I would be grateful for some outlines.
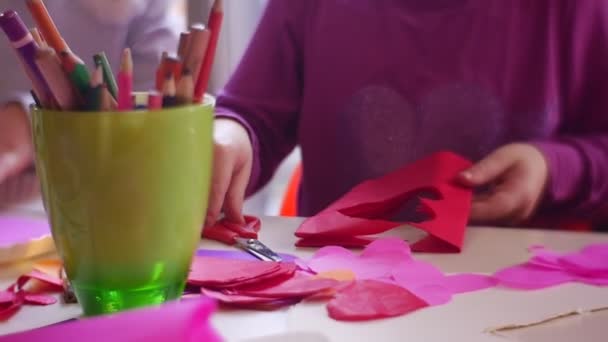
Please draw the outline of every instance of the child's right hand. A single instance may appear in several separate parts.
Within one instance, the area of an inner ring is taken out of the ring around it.
[[[239,223],[245,223],[242,213],[242,209],[246,190],[249,180],[252,166],[253,152],[252,145],[247,131],[241,124],[234,120],[221,118],[214,121],[214,150],[213,169],[208,209],[205,222],[205,226],[216,224],[222,210],[228,220]]]

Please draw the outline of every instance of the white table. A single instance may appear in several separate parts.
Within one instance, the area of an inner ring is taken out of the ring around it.
[[[459,295],[446,305],[429,308],[396,318],[360,323],[348,323],[333,321],[328,317],[323,303],[304,303],[288,308],[272,312],[262,312],[239,310],[219,311],[212,321],[227,341],[323,341],[558,341],[608,341],[608,330],[605,326],[608,316],[606,311],[566,318],[537,327],[505,333],[502,337],[484,332],[489,328],[510,324],[531,322],[576,309],[591,309],[608,306],[608,289],[575,284],[568,285],[537,291],[523,292],[497,288]],[[464,251],[460,254],[416,254],[417,258],[430,261],[445,272],[469,272],[490,273],[500,268],[524,261],[528,258],[527,247],[534,244],[541,244],[551,248],[564,251],[577,249],[589,243],[608,242],[608,234],[577,233],[515,229],[481,228],[468,229]],[[0,335],[34,328],[62,321],[80,315],[79,306],[57,304],[45,307],[25,307],[8,322],[0,325]],[[293,233],[302,219],[292,218],[265,217],[260,239],[274,250],[304,257],[310,257],[315,249],[294,248],[295,237]],[[3,267],[0,271],[0,286],[7,286],[20,274],[26,271],[31,263],[27,261]],[[201,243],[201,248],[216,249],[230,248],[218,243],[206,241]],[[404,228],[392,234],[411,236],[417,234]],[[34,215],[41,214],[29,208],[12,211]],[[279,334],[303,333],[299,336],[286,337]],[[304,335],[310,333],[318,335]]]

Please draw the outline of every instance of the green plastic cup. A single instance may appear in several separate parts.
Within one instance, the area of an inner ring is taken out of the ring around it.
[[[54,241],[78,300],[86,316],[111,313],[139,307],[159,304],[179,298],[183,292],[192,258],[199,241],[208,198],[212,161],[213,105],[209,103],[152,111],[116,112],[64,112],[32,109],[33,138],[36,152],[36,166],[40,179],[45,207],[49,217]]]

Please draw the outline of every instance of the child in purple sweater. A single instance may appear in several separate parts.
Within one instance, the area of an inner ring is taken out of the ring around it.
[[[297,144],[301,147],[303,168],[298,204],[299,216],[312,216],[363,180],[379,176],[439,150],[450,150],[477,162],[458,177],[465,186],[490,189],[475,196],[470,215],[471,223],[506,225],[521,224],[533,218],[562,215],[589,217],[608,199],[608,2],[601,0],[321,0],[294,1],[270,0],[263,18],[236,72],[217,99],[217,118],[215,124],[215,166],[207,225],[215,222],[222,209],[231,220],[242,221],[241,210],[244,197],[256,191],[270,180],[276,168]]]

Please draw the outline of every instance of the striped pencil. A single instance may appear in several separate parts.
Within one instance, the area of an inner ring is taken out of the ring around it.
[[[184,69],[184,70],[180,79],[177,83],[176,94],[176,102],[180,105],[184,105],[191,104],[193,100],[194,83],[193,76],[189,69]]]

